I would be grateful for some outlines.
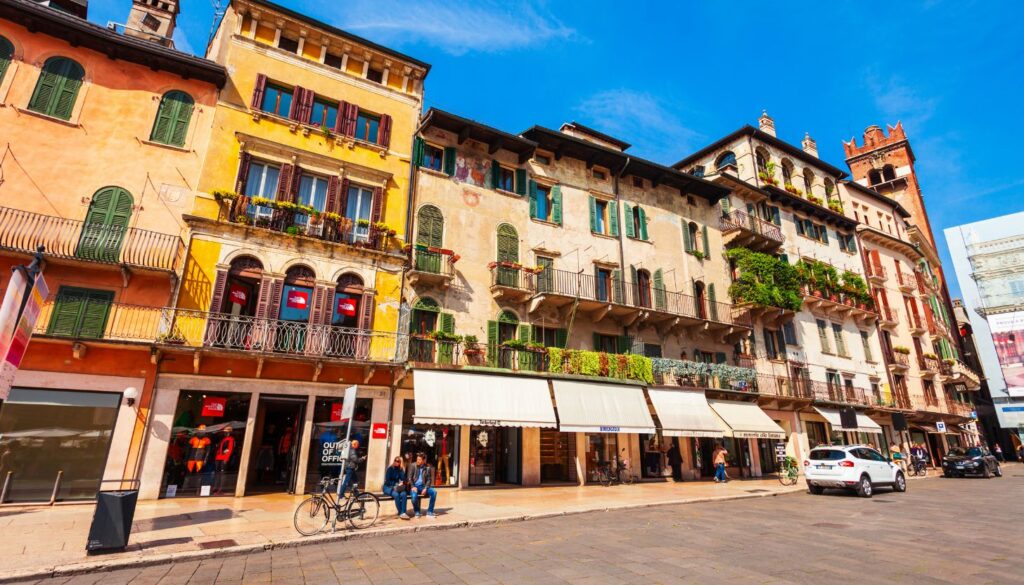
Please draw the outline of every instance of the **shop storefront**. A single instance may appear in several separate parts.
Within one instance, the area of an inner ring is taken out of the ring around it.
[[[540,429],[540,483],[545,484],[553,484],[578,483],[576,459],[576,433],[564,433],[556,429]]]
[[[101,486],[121,399],[121,393],[73,391],[14,387],[0,410],[0,485],[8,484],[4,502],[44,502],[50,499],[56,484],[58,501],[92,500]]]
[[[521,459],[522,430],[517,428],[490,426],[470,426],[470,463],[469,486],[486,486],[498,484],[518,484],[522,483]]]
[[[862,412],[855,412],[856,427],[844,427],[842,423],[842,416],[839,410],[814,406],[815,411],[826,420],[830,428],[830,440],[833,445],[850,445],[855,444],[872,446],[877,449],[882,448],[880,444],[884,440],[882,427]]]
[[[726,437],[722,440],[727,452],[728,467],[737,466],[744,477],[755,477],[765,473],[760,468],[760,460],[754,465],[757,456],[758,456],[756,440],[782,441],[786,440],[786,431],[771,418],[755,403],[724,400],[708,400],[710,407],[720,419],[726,429]],[[712,446],[704,444],[703,449],[706,468],[711,454],[707,449]]]
[[[457,486],[459,479],[459,441],[461,433],[461,426],[457,424],[431,424],[415,422],[415,405],[413,400],[406,400],[403,408],[400,453],[407,466],[414,461],[417,454],[423,453],[430,464],[434,466],[436,476],[435,486]]]
[[[315,490],[323,477],[340,477],[341,472],[343,444],[348,423],[341,420],[343,401],[342,397],[318,397],[315,402],[306,472],[305,491],[309,493]],[[351,439],[359,442],[361,455],[365,455],[370,440],[370,413],[372,409],[372,398],[357,398],[352,420]],[[357,485],[366,486],[366,474],[367,462],[363,462],[356,471]]]
[[[713,475],[712,454],[716,445],[725,439],[726,431],[719,417],[712,411],[704,392],[671,388],[649,388],[647,393],[655,409],[662,427],[660,432],[667,439],[675,443],[679,450],[680,467],[686,466],[692,473],[679,469],[679,479]],[[673,444],[665,445],[667,459]],[[734,448],[731,456],[736,457]],[[670,477],[673,472],[668,469]]]

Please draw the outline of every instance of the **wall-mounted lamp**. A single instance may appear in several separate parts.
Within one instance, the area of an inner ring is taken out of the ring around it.
[[[133,406],[139,394],[137,388],[133,387],[129,387],[124,390],[123,395],[126,400],[129,407]]]

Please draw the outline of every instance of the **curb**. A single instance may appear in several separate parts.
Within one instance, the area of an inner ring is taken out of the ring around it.
[[[102,571],[106,572],[129,568],[141,568],[177,562],[197,561],[217,557],[228,557],[275,550],[294,548],[307,545],[374,538],[392,535],[498,525],[502,524],[569,516],[598,512],[606,512],[657,507],[782,496],[806,491],[803,487],[780,492],[739,494],[637,504],[581,510],[508,516],[488,519],[459,521],[441,524],[425,524],[405,527],[383,528],[369,532],[341,532],[310,537],[300,537],[279,542],[272,542],[213,549],[160,554],[137,558],[119,559],[107,562],[96,561],[15,572],[0,576],[0,584],[9,584],[41,579],[74,576]]]

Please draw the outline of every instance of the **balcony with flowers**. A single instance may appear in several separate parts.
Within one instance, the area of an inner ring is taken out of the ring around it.
[[[462,257],[451,250],[422,244],[411,245],[407,244],[404,249],[409,256],[409,267],[408,276],[411,286],[423,285],[428,286],[435,286],[445,289],[449,287],[454,277],[456,263]]]
[[[543,271],[543,267],[527,267],[517,262],[509,261],[492,261],[488,265],[491,276],[490,290],[495,299],[511,302],[523,302],[533,296],[536,286],[537,275]]]
[[[874,309],[874,301],[863,278],[859,275],[849,270],[842,271],[827,263],[811,260],[800,260],[794,267],[800,281],[804,304],[809,308],[818,310],[839,318],[851,317],[860,324],[868,324],[879,318]]]
[[[886,352],[886,364],[892,369],[899,371],[905,371],[909,370],[910,364],[910,349],[904,346],[894,346],[890,351]]]
[[[940,372],[947,383],[963,384],[969,390],[978,390],[981,386],[981,377],[970,366],[956,359],[948,358],[943,360],[940,365]]]

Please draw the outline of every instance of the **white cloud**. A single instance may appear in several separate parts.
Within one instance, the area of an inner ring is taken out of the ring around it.
[[[374,40],[387,44],[401,44],[408,41],[421,42],[437,46],[450,53],[458,55],[473,51],[498,52],[540,45],[552,40],[568,39],[576,37],[576,32],[562,23],[537,0],[521,0],[511,3],[492,0],[354,0],[345,4],[335,19],[340,27],[358,34],[372,36]],[[333,10],[338,4],[331,2],[327,5]]]
[[[575,109],[581,116],[580,122],[632,144],[631,152],[664,164],[673,163],[695,148],[702,135],[684,125],[677,115],[668,108],[662,100],[648,93],[629,89],[615,89],[598,92],[581,102]]]
[[[196,54],[193,48],[189,42],[182,27],[176,27],[172,34],[172,39],[176,49],[182,52],[194,55]]]
[[[880,112],[895,123],[895,120],[902,120],[905,126],[911,131],[920,130],[935,113],[938,103],[936,98],[923,96],[898,76],[893,76],[883,80],[874,75],[869,74],[866,79],[868,88],[876,106]]]

